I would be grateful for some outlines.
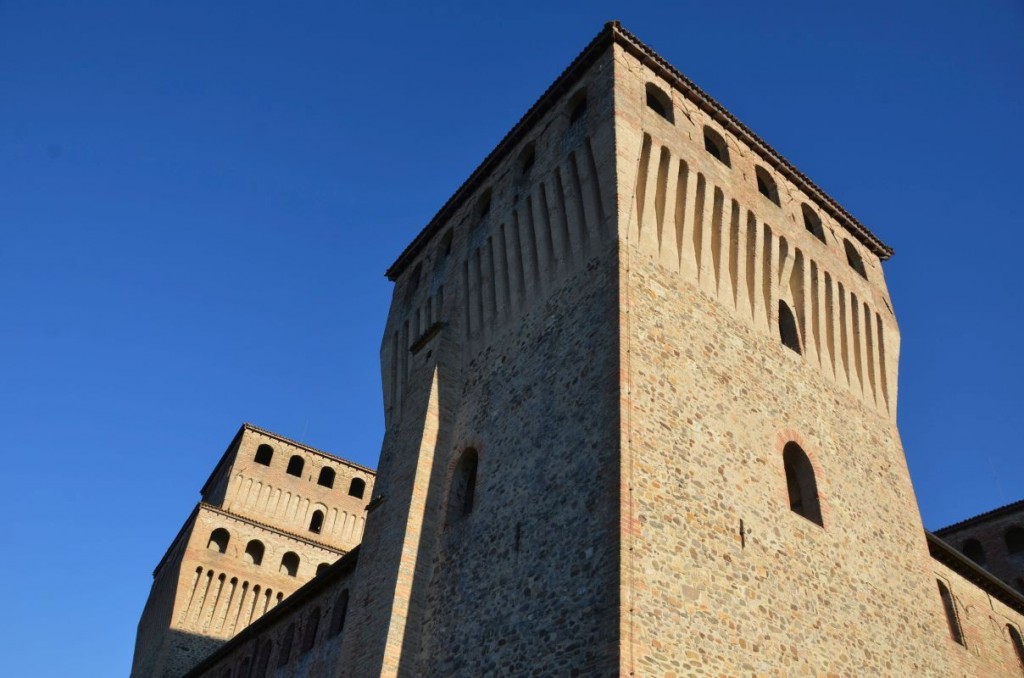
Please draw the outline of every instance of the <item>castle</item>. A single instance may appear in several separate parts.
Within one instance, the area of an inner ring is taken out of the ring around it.
[[[892,250],[731,114],[619,24],[600,31],[386,271],[396,286],[381,348],[386,428],[377,473],[250,426],[243,426],[203,489],[201,502],[158,566],[138,635],[133,676],[283,677],[298,676],[614,676],[758,675],[1019,676],[1024,672],[1024,596],[986,570],[983,540],[1006,534],[1002,576],[1012,583],[1022,572],[1024,510],[1019,505],[978,521],[942,531],[962,552],[923,529],[895,422],[900,335],[881,266]]]

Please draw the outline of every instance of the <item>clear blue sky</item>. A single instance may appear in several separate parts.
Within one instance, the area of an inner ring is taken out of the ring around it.
[[[129,671],[136,627],[156,563],[198,498],[199,487],[243,420],[375,467],[382,431],[378,349],[391,289],[382,272],[492,147],[608,19],[616,18],[702,86],[898,251],[885,267],[903,335],[899,421],[926,526],[932,529],[1024,496],[1021,416],[1024,223],[1021,214],[1024,101],[1024,6],[1020,2],[672,3],[654,10],[607,2],[543,3],[245,2],[0,0],[0,418],[4,454],[0,580],[4,582],[4,676],[119,676]]]

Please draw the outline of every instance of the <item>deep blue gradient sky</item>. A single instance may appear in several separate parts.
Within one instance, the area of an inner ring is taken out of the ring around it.
[[[898,419],[926,526],[933,529],[1024,496],[1021,421],[1024,225],[1021,214],[1024,101],[1024,6],[1020,2],[678,3],[643,10],[613,3],[484,3],[200,2],[0,0],[0,417],[6,490],[0,494],[0,581],[4,581],[4,676],[127,676],[137,624],[157,562],[198,498],[198,490],[243,420],[375,467],[382,434],[378,349],[391,290],[382,272],[470,172],[608,19],[616,18],[703,87],[897,250],[885,267],[903,335]]]

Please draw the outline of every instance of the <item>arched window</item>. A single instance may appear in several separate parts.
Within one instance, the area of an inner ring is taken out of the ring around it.
[[[245,657],[242,661],[239,668],[238,674],[239,678],[249,678],[249,674],[251,663],[251,657]]]
[[[278,658],[277,667],[284,667],[290,660],[291,651],[292,647],[295,630],[295,626],[293,622],[288,627],[283,636],[281,649]]]
[[[310,613],[307,620],[301,651],[303,653],[309,652],[315,646],[321,613],[320,607],[315,607]]]
[[[727,166],[731,167],[730,159],[727,145],[722,137],[719,133],[707,126],[703,128],[705,150],[718,160]]]
[[[987,566],[987,559],[982,544],[976,539],[968,539],[963,542],[961,549],[964,555],[979,565],[983,566]]]
[[[318,534],[320,534],[322,530],[324,518],[324,513],[320,510],[315,510],[312,515],[309,527],[309,531]]]
[[[569,118],[570,124],[577,122],[583,118],[587,109],[587,97],[585,88],[575,92],[570,100],[569,105]]]
[[[321,469],[318,479],[318,484],[328,488],[333,488],[336,475],[334,470],[328,467],[325,467]]]
[[[257,565],[257,566],[261,564],[264,556],[265,550],[263,543],[258,540],[252,540],[248,542],[245,551],[246,558],[250,564]]]
[[[1016,559],[1024,558],[1024,528],[1017,526],[1012,526],[1005,531],[1004,538],[1008,554]]]
[[[257,661],[255,667],[254,678],[265,678],[268,670],[270,657],[273,649],[273,642],[269,639],[267,639],[262,647]]]
[[[357,498],[363,498],[365,490],[365,481],[360,478],[352,478],[348,492],[349,495]]]
[[[646,83],[646,106],[663,118],[674,124],[674,118],[673,109],[670,97],[662,90],[652,83]]]
[[[335,603],[332,613],[331,621],[328,630],[328,635],[331,637],[338,635],[343,630],[347,614],[347,610],[349,598],[349,592],[346,588],[339,595]]]
[[[806,203],[802,203],[801,206],[805,228],[824,244],[826,242],[823,225],[820,218]]]
[[[950,633],[953,640],[959,644],[966,646],[964,640],[961,628],[956,611],[954,600],[949,590],[941,580],[937,580],[938,587],[945,612]]]
[[[216,551],[221,554],[225,553],[230,539],[229,532],[223,528],[216,528],[211,534],[208,543],[208,549]]]
[[[802,353],[799,333],[796,321],[792,311],[788,305],[781,298],[779,301],[778,318],[780,337],[783,344],[800,355]]]
[[[280,569],[279,571],[293,577],[297,575],[300,561],[299,556],[293,552],[287,552],[282,558]]]
[[[270,465],[275,450],[269,445],[265,444],[261,444],[257,449],[255,456],[256,463],[267,466]]]
[[[755,173],[757,186],[760,193],[777,205],[780,205],[780,200],[776,183],[769,173],[762,166],[755,166]]]
[[[323,573],[330,567],[330,563],[320,563],[317,567],[315,576],[319,576]]]
[[[1019,631],[1014,626],[1007,624],[1006,628],[1009,634],[1019,664],[1022,670],[1024,670],[1024,642]]]
[[[524,147],[519,156],[519,165],[521,174],[525,176],[530,173],[535,163],[536,157],[535,142],[531,141]]]
[[[856,248],[848,239],[844,239],[844,247],[848,263],[856,272],[867,280],[867,276],[862,257]]]
[[[796,442],[790,442],[785,445],[783,452],[783,459],[790,506],[792,511],[823,527],[822,518],[815,476],[812,464],[806,454]]]
[[[420,281],[423,280],[423,263],[421,260],[409,275],[409,283],[407,283],[406,292],[406,300],[412,299],[414,294],[420,289]]]
[[[440,251],[443,258],[447,259],[451,253],[453,241],[453,234],[452,229],[449,228],[443,236],[441,240]]]
[[[478,199],[476,204],[477,218],[481,221],[487,218],[490,212],[492,201],[492,189],[488,187],[488,188],[484,190]]]
[[[286,471],[289,474],[298,477],[302,476],[304,465],[304,461],[302,457],[298,455],[293,455],[289,460]]]
[[[453,522],[470,514],[474,507],[478,465],[478,455],[475,449],[467,448],[462,454],[454,469],[449,496],[448,513],[448,522]]]

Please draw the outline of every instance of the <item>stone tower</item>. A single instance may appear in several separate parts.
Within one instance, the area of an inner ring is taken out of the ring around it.
[[[881,265],[893,251],[742,123],[617,23],[594,39],[451,198],[387,271],[396,286],[381,351],[387,427],[360,560],[350,583],[354,596],[337,675],[524,675],[543,666],[544,675],[733,675],[780,671],[798,675],[946,675],[962,658],[946,630],[943,604],[895,422],[900,336]],[[1015,661],[1008,641],[985,671]]]
[[[922,527],[895,422],[899,333],[881,266],[891,250],[778,153],[630,33],[612,22],[591,42],[465,182],[387,271],[396,284],[381,350],[386,432],[361,545],[193,668],[188,677],[565,676],[809,675],[846,676],[1016,676],[1024,669],[1024,598]]]
[[[256,620],[359,543],[364,528],[366,499],[373,488],[374,471],[247,424],[241,427],[200,492],[202,497],[155,569],[153,586],[138,627],[132,677],[179,677],[200,660]]]

